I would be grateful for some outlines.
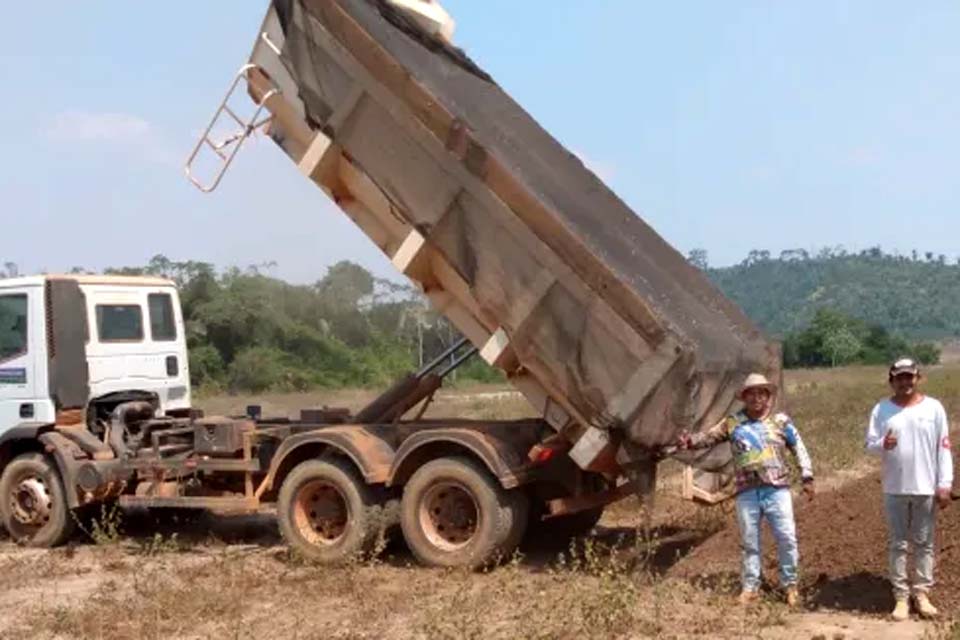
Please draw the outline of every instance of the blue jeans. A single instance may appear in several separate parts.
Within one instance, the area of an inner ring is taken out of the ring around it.
[[[784,588],[796,584],[799,557],[791,494],[788,488],[764,486],[741,491],[736,498],[736,507],[742,546],[742,586],[744,590],[758,590],[761,580],[761,521],[765,517],[771,528],[777,544],[780,573],[780,586]]]

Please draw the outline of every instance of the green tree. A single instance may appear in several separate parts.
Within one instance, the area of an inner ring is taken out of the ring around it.
[[[362,300],[374,293],[375,280],[371,273],[361,266],[348,261],[341,261],[328,268],[327,274],[316,285],[317,292],[325,303],[336,309],[354,310],[358,308]]]
[[[861,342],[848,327],[841,327],[828,332],[823,338],[823,347],[830,358],[831,366],[835,366],[849,363],[853,361],[860,352],[862,348]]]

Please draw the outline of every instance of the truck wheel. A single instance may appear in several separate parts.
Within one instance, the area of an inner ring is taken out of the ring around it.
[[[303,461],[291,471],[282,484],[278,498],[278,520],[281,533],[288,544],[309,559],[324,563],[341,562],[372,551],[382,527],[386,525],[380,521],[381,509],[372,492],[363,479],[349,463],[334,458]]]
[[[484,468],[468,458],[439,458],[426,464],[416,471],[405,486],[401,504],[401,526],[407,544],[419,561],[430,566],[454,567],[458,566],[474,568],[508,558],[516,548],[525,530],[528,518],[529,502],[526,494],[518,490],[508,491]]]
[[[18,456],[7,465],[0,477],[0,513],[4,526],[14,540],[20,544],[37,547],[53,547],[66,541],[74,531],[76,523],[67,504],[64,488],[57,468],[47,457],[39,453],[29,453]]]

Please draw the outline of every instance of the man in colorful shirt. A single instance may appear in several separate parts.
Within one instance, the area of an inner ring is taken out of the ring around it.
[[[683,434],[679,442],[680,448],[707,448],[725,441],[730,442],[735,473],[737,515],[742,541],[742,588],[740,602],[745,604],[756,599],[761,580],[761,520],[765,517],[770,525],[777,543],[780,569],[780,585],[785,590],[787,603],[792,606],[798,604],[797,574],[799,557],[790,485],[790,473],[785,451],[793,453],[801,472],[804,492],[812,498],[814,489],[811,461],[798,431],[786,413],[771,414],[777,388],[761,374],[751,374],[746,380],[738,396],[744,404],[744,408],[707,431],[693,435]]]
[[[887,377],[894,396],[877,403],[872,412],[865,442],[867,451],[882,456],[884,504],[888,522],[889,540],[889,575],[896,602],[892,617],[898,621],[908,619],[910,588],[907,577],[907,561],[908,541],[913,539],[915,563],[913,594],[917,611],[923,618],[933,618],[939,613],[929,600],[928,593],[933,584],[934,554],[935,507],[945,508],[950,502],[953,477],[953,463],[946,412],[940,402],[921,393],[918,388],[921,377],[919,367],[910,358],[901,358],[890,367]]]

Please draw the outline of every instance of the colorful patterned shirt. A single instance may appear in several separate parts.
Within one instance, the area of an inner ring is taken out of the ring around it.
[[[780,413],[758,420],[751,419],[743,410],[728,417],[711,429],[693,436],[690,445],[695,448],[708,447],[729,440],[732,450],[737,493],[747,489],[761,486],[788,487],[790,480],[785,451],[789,450],[795,457],[804,481],[813,480],[811,461],[798,431],[787,414]]]

